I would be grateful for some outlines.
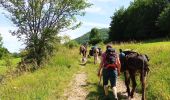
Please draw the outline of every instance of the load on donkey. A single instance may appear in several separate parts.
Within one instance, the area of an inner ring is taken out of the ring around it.
[[[90,50],[89,49],[89,53],[88,57],[93,56],[94,58],[94,64],[96,64],[99,59],[99,58],[97,57],[102,55],[102,51],[101,48],[100,48],[96,46],[92,46]]]
[[[140,54],[136,52],[130,50],[124,51],[123,52],[120,48],[120,57],[121,67],[121,71],[124,72],[125,82],[125,84],[127,88],[128,97],[131,98],[133,98],[137,83],[136,82],[136,76],[138,72],[140,75],[140,80],[142,87],[142,100],[145,100],[145,90],[146,86],[145,88],[146,82],[146,76],[149,71],[149,67],[148,69],[149,63],[148,65],[149,60],[148,56],[145,54]],[[130,92],[130,86],[129,88],[130,83],[130,79],[132,82],[132,89]]]

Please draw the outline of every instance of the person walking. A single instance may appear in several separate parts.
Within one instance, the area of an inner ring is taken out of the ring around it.
[[[118,100],[117,94],[117,90],[116,86],[117,76],[120,75],[120,68],[121,66],[118,54],[116,53],[115,48],[114,50],[110,44],[109,43],[106,47],[106,51],[102,54],[101,58],[101,62],[99,67],[98,74],[99,78],[101,75],[100,71],[101,72],[102,69],[103,80],[104,92],[106,97],[108,98],[108,81],[110,81],[111,86],[115,100]]]

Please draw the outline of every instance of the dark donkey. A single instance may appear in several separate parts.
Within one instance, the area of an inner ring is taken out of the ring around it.
[[[129,97],[133,98],[134,92],[136,88],[136,79],[135,77],[138,71],[140,74],[140,80],[142,84],[142,100],[145,100],[145,87],[146,79],[146,75],[149,71],[148,64],[149,60],[148,56],[144,54],[140,54],[136,52],[130,50],[126,51],[122,51],[120,48],[120,60],[122,65],[121,70],[123,73],[124,71],[125,83],[125,84],[127,88],[128,97],[131,98]],[[130,78],[132,82],[132,89],[130,93],[130,86],[129,88],[130,82]]]

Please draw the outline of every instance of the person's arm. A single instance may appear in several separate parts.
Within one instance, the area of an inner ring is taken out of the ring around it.
[[[118,75],[120,75],[121,65],[120,60],[118,54],[117,57],[117,62],[116,60],[117,64],[116,63],[117,67]]]

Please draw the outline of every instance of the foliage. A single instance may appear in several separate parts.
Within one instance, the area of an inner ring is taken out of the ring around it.
[[[114,37],[114,40],[121,40],[124,34],[124,30],[126,26],[126,22],[125,24],[124,19],[125,9],[123,8],[121,8],[115,12],[113,17],[112,18],[111,25],[110,23],[111,28],[110,26],[109,36],[109,40],[113,40]]]
[[[165,35],[156,24],[157,20],[159,15],[167,5],[170,2],[167,0],[135,0],[135,1],[131,3],[129,7],[127,9],[121,8],[114,13],[110,26],[109,39],[112,41],[119,41],[138,40],[142,40],[146,39],[155,38],[165,37],[166,35],[166,33]]]
[[[1,34],[0,35],[0,61],[5,55],[9,54],[9,52],[6,48],[2,46],[3,44]]]
[[[97,28],[95,28],[91,29],[91,30],[89,38],[89,44],[90,44],[94,45],[99,43],[100,41],[101,43],[101,37],[99,36],[99,32]]]
[[[90,32],[88,32],[82,36],[75,39],[75,41],[79,43],[79,44],[83,44],[89,42],[89,40]],[[101,41],[106,41],[108,39],[108,35],[109,29],[105,28],[101,28],[103,29],[98,29],[100,38],[103,40]]]
[[[7,54],[9,54],[9,52],[6,48],[2,47],[0,49],[0,59],[1,59]]]
[[[158,24],[162,31],[165,31],[163,32],[169,36],[170,36],[170,27],[169,29],[170,23],[170,5],[169,3],[168,7],[165,8],[164,11],[163,10],[158,19]]]
[[[3,42],[2,41],[2,37],[0,33],[0,49],[2,46]]]
[[[11,70],[13,64],[12,63],[12,56],[9,54],[5,54],[4,57],[3,56],[5,66],[10,70]]]
[[[43,60],[45,60],[48,56],[52,54],[54,49],[54,43],[58,41],[58,39],[57,34],[62,31],[64,30],[77,28],[80,24],[80,23],[73,25],[73,22],[77,22],[75,16],[82,15],[84,15],[84,11],[83,13],[82,10],[91,5],[84,0],[32,0],[0,0],[0,4],[3,8],[9,12],[9,18],[18,28],[17,30],[12,32],[12,34],[18,37],[19,39],[24,41],[26,46],[26,51],[27,49],[28,53],[25,58],[26,59],[30,59],[36,62],[39,67],[41,65]]]
[[[73,47],[78,47],[80,45],[74,40],[72,40],[70,41],[66,43],[65,42],[66,47],[70,48],[71,49],[75,48]]]
[[[14,52],[13,54],[12,52],[12,57],[17,58],[21,57],[20,53]]]

